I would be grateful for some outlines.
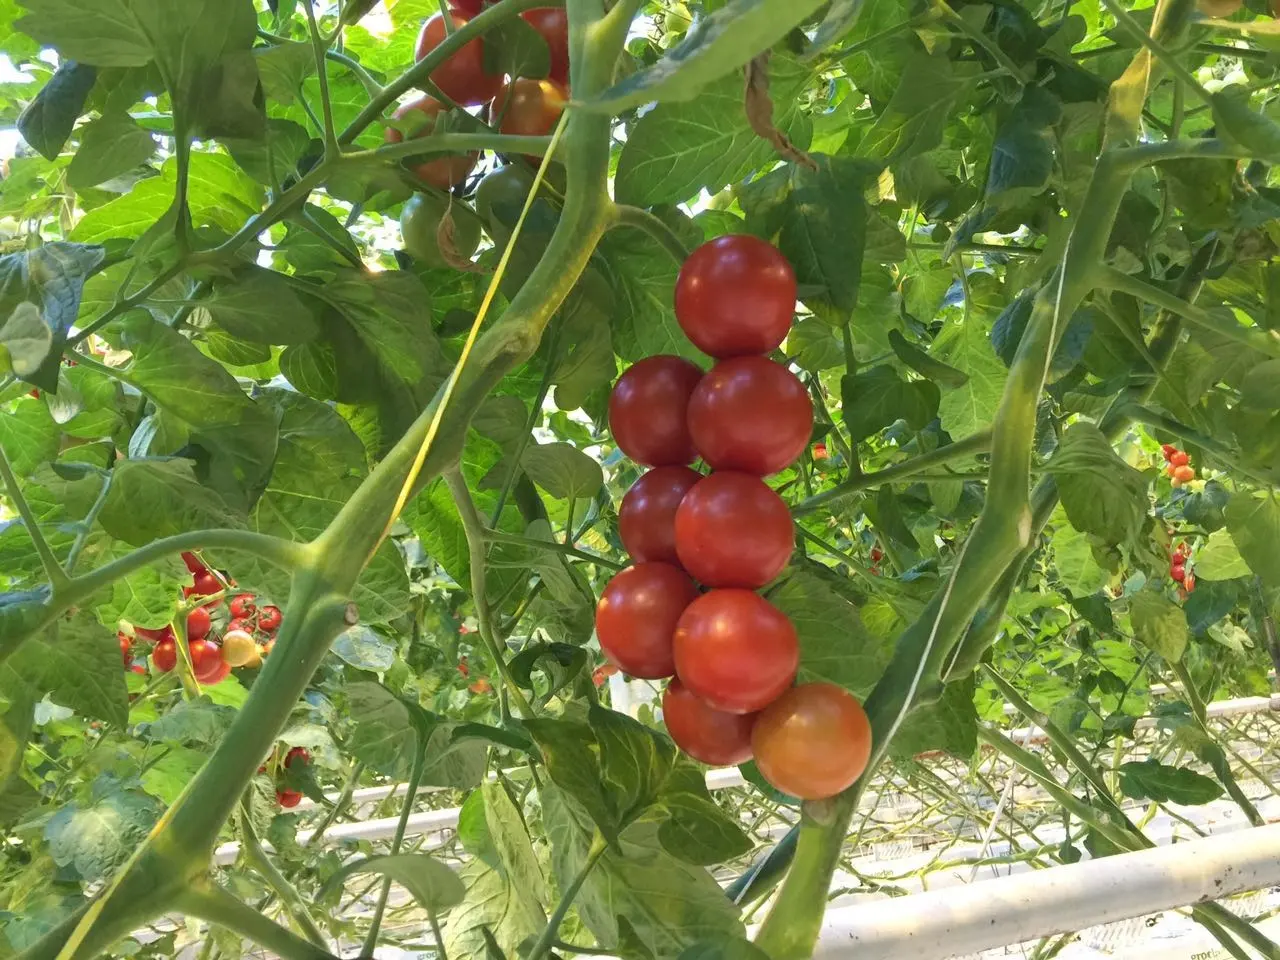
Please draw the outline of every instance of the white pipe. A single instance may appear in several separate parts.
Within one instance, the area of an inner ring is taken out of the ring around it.
[[[1208,719],[1222,718],[1253,713],[1280,712],[1280,694],[1274,694],[1269,697],[1252,697],[1214,702],[1206,705],[1206,715]],[[1011,729],[1009,736],[1019,742],[1041,742],[1047,740],[1047,735],[1035,727]],[[1158,718],[1148,716],[1136,720],[1134,730],[1142,730],[1152,728],[1158,724]]]
[[[940,960],[1197,903],[1280,884],[1280,823],[1193,841],[980,882],[973,885],[891,899],[880,899],[827,911],[814,957],[866,960]]]

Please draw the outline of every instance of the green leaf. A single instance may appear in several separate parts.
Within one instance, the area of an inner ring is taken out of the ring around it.
[[[14,371],[19,377],[47,391],[57,391],[59,366],[68,331],[78,316],[85,281],[102,263],[105,253],[101,247],[60,241],[48,243],[29,251],[0,257],[0,324],[0,344],[9,350]]]
[[[520,686],[538,693],[539,688],[532,676],[536,669],[548,679],[544,689],[539,696],[544,702],[571,682],[580,673],[587,663],[587,651],[581,647],[563,643],[539,643],[528,646],[511,660],[509,666],[513,677]]]
[[[345,690],[348,714],[358,720],[346,746],[351,754],[374,770],[387,776],[403,779],[408,776],[418,749],[418,732],[408,706],[379,684],[365,681],[348,684]]]
[[[1008,374],[1004,365],[993,351],[986,332],[973,315],[967,321],[948,322],[935,340],[931,352],[941,360],[967,373],[969,378],[963,386],[950,389],[943,394],[938,410],[944,429],[954,437],[967,436],[991,426]],[[979,275],[971,278],[971,287],[979,290]]]
[[[1256,365],[1249,369],[1240,385],[1241,405],[1247,408],[1262,410],[1273,410],[1280,409],[1280,359],[1272,359]]]
[[[703,941],[690,945],[679,954],[677,960],[768,960],[769,955],[749,941],[741,938],[725,938],[721,939]],[[833,8],[839,4],[833,4]]]
[[[127,721],[128,709],[127,692],[115,632],[103,628],[90,611],[84,610],[59,621],[25,643],[0,664],[0,690],[12,691],[39,701],[46,693],[56,702],[73,710],[82,716],[105,721],[123,727]]]
[[[219,284],[204,304],[217,324],[234,337],[256,343],[286,345],[305,343],[319,335],[319,327],[313,310],[295,291],[294,287],[284,275],[258,267],[247,267],[237,272],[233,281]]]
[[[269,100],[286,105],[293,103],[304,80],[316,73],[316,60],[311,44],[302,42],[287,42],[254,50],[264,94]]]
[[[236,713],[234,709],[212,703],[206,695],[196,699],[181,702],[157,719],[139,726],[139,735],[148,740],[209,747],[216,745],[234,720]]]
[[[941,750],[963,760],[971,758],[977,748],[977,712],[974,705],[975,677],[971,676],[946,684],[940,700],[920,707],[910,713],[891,742],[891,750],[896,757],[912,757],[923,753]]]
[[[530,24],[521,18],[513,17],[499,24],[485,34],[483,49],[483,70],[491,74],[506,74],[512,77],[543,78],[548,75],[551,65],[550,49],[541,34]]]
[[[1120,765],[1120,789],[1125,796],[1135,799],[1177,803],[1183,805],[1198,805],[1212,802],[1222,795],[1223,789],[1217,782],[1186,767],[1177,767],[1161,763],[1153,757],[1143,761],[1129,761]]]
[[[339,634],[332,647],[333,653],[345,662],[358,669],[374,672],[386,672],[394,665],[396,658],[396,645],[361,623]]]
[[[525,720],[524,725],[539,748],[547,768],[547,775],[556,786],[574,798],[597,825],[606,839],[615,840],[621,827],[606,796],[602,780],[594,733],[588,724],[571,721],[539,718]]]
[[[376,274],[344,268],[336,272],[334,279],[317,288],[317,293],[339,307],[355,329],[359,337],[388,370],[406,382],[416,383],[429,374],[442,376],[448,370],[432,327],[430,296],[418,276],[405,271],[387,271]]]
[[[894,352],[902,362],[922,376],[945,388],[952,389],[963,387],[968,381],[968,374],[930,356],[925,351],[908,341],[897,329],[888,331],[888,341]]]
[[[688,863],[709,866],[737,858],[749,852],[754,844],[734,820],[729,817],[718,807],[708,791],[704,773],[699,766],[683,758],[678,758],[665,782],[661,796],[661,803],[667,814],[658,831],[659,842],[667,853]]]
[[[499,870],[508,881],[531,895],[538,903],[546,904],[551,900],[551,894],[524,821],[506,789],[501,783],[490,781],[481,786],[480,792],[484,799],[483,809],[488,838],[496,854]]]
[[[1066,522],[1065,516],[1060,507],[1055,516],[1055,529],[1051,540],[1055,564],[1059,578],[1066,589],[1076,596],[1093,595],[1109,581],[1110,575],[1095,559],[1089,537]]]
[[[16,23],[19,28],[43,44],[57,48],[62,56],[104,67],[137,67],[146,65],[153,58],[153,43],[139,14],[153,5],[145,0],[110,0],[86,5],[76,0],[21,0],[29,12]]]
[[[829,585],[824,577],[805,569],[798,569],[768,595],[768,599],[790,619],[796,630],[800,645],[799,682],[826,681],[840,685],[859,698],[864,698],[875,685],[892,655],[892,637],[875,637],[865,628],[856,606]]]
[[[947,118],[953,113],[955,100],[965,87],[965,79],[954,74],[951,60],[946,56],[915,52],[905,63],[900,82],[891,99],[858,144],[855,155],[885,162],[897,161],[935,149],[941,141]]]
[[[1227,529],[1240,554],[1253,572],[1269,587],[1280,587],[1280,507],[1270,495],[1260,498],[1244,493],[1236,493],[1230,498],[1225,511]]]
[[[1197,636],[1204,636],[1210,628],[1225,618],[1235,609],[1240,593],[1237,583],[1232,580],[1217,581],[1205,579],[1184,602],[1183,609],[1192,633]],[[1196,572],[1199,576],[1199,566],[1197,561]]]
[[[706,869],[686,863],[665,852],[658,838],[658,824],[642,819],[624,830],[615,849],[608,849],[587,875],[575,904],[581,919],[601,943],[620,943],[624,923],[630,926],[634,940],[656,958],[676,956],[687,946],[702,940],[744,936],[744,930],[738,912]],[[557,882],[561,890],[580,872],[588,854],[593,832],[592,819],[557,786],[548,785],[543,791],[544,820],[552,846],[552,862]]]
[[[223,527],[243,526],[243,521],[214,491],[196,481],[191,460],[124,460],[114,468],[111,486],[99,518],[104,529],[115,538],[136,546],[185,531]],[[147,510],[138,509],[139,504],[147,504]]]
[[[743,109],[743,79],[730,74],[706,86],[695,99],[686,102],[660,104],[640,118],[630,132],[618,163],[616,186],[617,201],[645,207],[663,203],[679,203],[705,189],[714,194],[729,183],[743,178],[773,156],[773,146],[752,132]],[[777,107],[773,123],[800,149],[807,147],[810,127],[795,98],[808,79],[810,74],[791,57],[778,53],[770,60],[770,93]]]
[[[532,481],[556,499],[585,499],[593,497],[603,484],[604,480],[602,468],[598,462],[568,443],[558,442],[545,444],[529,444],[521,457],[521,465]]]
[[[1143,590],[1129,598],[1129,614],[1135,637],[1146,646],[1171,663],[1176,663],[1181,659],[1188,641],[1188,626],[1184,611],[1161,594],[1152,590]]]
[[[189,585],[190,575],[177,556],[173,556],[160,563],[144,568],[114,582],[110,588],[110,599],[101,601],[94,611],[104,627],[114,629],[120,619],[127,620],[137,626],[153,629],[158,629],[170,623],[176,613],[181,595],[181,587]],[[120,549],[110,550],[111,558],[123,555],[128,551],[119,543]]]
[[[697,20],[682,40],[654,64],[639,71],[583,104],[584,109],[595,112],[613,114],[651,102],[686,101],[699,96],[707,85],[738,69],[774,45],[823,4],[824,0],[798,0],[792,3],[780,4],[771,0],[731,0],[726,5]]]
[[[546,915],[532,890],[510,879],[500,871],[477,859],[463,865],[458,872],[467,890],[464,901],[450,912],[446,931],[445,952],[450,957],[485,956],[486,942],[485,932],[489,932],[507,956],[515,956],[520,945],[541,932],[546,922]]]
[[[29,476],[38,466],[56,456],[59,448],[59,431],[45,404],[37,400],[21,400],[13,411],[0,417],[0,446],[9,458],[15,472],[20,478]]]
[[[96,82],[98,72],[96,67],[68,59],[61,63],[54,74],[18,118],[16,127],[27,143],[48,160],[56,160],[74,128],[75,122],[84,111],[87,99]]]
[[[1229,580],[1249,576],[1251,572],[1227,530],[1220,529],[1213,532],[1196,552],[1194,567],[1197,579],[1203,581],[1214,581]]]
[[[621,359],[634,362],[656,354],[680,355],[705,365],[707,360],[688,340],[677,323],[674,312],[674,290],[678,269],[669,254],[635,231],[618,230],[606,235],[599,248],[603,269],[607,272],[614,296],[611,337],[613,349]]]
[[[932,396],[919,383],[904,381],[893,368],[882,364],[841,379],[842,403],[842,414],[854,442],[860,442],[903,418],[912,429],[922,429],[937,413],[936,392]]]
[[[86,125],[80,133],[81,144],[67,169],[67,182],[77,190],[94,186],[127,173],[144,163],[156,152],[157,145],[152,136],[126,113],[113,113],[101,117]]]
[[[55,813],[45,826],[44,836],[53,860],[61,866],[70,866],[86,883],[108,878],[144,841],[161,813],[161,807],[154,799],[138,791],[114,791],[98,798],[85,807],[73,802]]]
[[[23,757],[31,731],[34,713],[34,702],[32,697],[14,694],[4,705],[4,713],[0,715],[0,790],[7,789],[22,767]]]
[[[1062,503],[1073,526],[1113,544],[1135,540],[1146,517],[1148,506],[1146,477],[1120,459],[1097,426],[1079,421],[1067,430],[1046,469],[1056,480]]]
[[[1248,94],[1241,88],[1233,85],[1220,92],[1211,94],[1210,101],[1215,124],[1222,134],[1246,147],[1257,157],[1271,159],[1280,156],[1280,126],[1264,114],[1256,111],[1250,106]]]
[[[343,884],[349,877],[372,873],[392,880],[404,887],[428,913],[437,915],[462,902],[466,894],[463,882],[452,870],[426,853],[373,856],[346,864],[328,879],[331,888]]]

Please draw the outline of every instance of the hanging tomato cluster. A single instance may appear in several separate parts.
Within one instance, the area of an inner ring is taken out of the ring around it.
[[[252,594],[237,594],[223,607],[221,600],[234,581],[212,570],[194,553],[184,551],[182,558],[192,576],[192,583],[182,588],[184,598],[200,604],[187,612],[185,619],[187,647],[193,674],[201,685],[214,685],[225,679],[234,667],[258,667],[273,645],[275,633],[283,621],[279,607],[264,605],[259,609]],[[172,625],[157,629],[150,629],[122,623],[118,636],[125,666],[137,673],[146,673],[144,666],[133,662],[136,643],[143,641],[154,644],[149,657],[154,670],[161,673],[172,672],[179,660],[178,639]]]
[[[675,289],[676,317],[691,342],[716,361],[708,373],[679,356],[657,355],[634,364],[616,382],[609,401],[609,424],[618,447],[632,459],[651,468],[625,494],[619,513],[620,538],[636,563],[614,576],[602,593],[596,612],[596,632],[605,655],[625,673],[644,679],[673,678],[663,695],[663,714],[670,736],[689,755],[709,765],[731,765],[753,759],[768,781],[786,793],[809,800],[830,796],[855,782],[870,754],[870,728],[860,704],[840,687],[822,682],[793,686],[799,663],[798,635],[788,617],[756,592],[784,570],[795,542],[787,503],[761,479],[791,466],[809,444],[814,418],[805,385],[784,365],[768,358],[791,329],[797,285],[792,267],[773,245],[751,236],[730,235],[702,244],[683,264]],[[699,457],[713,471],[705,475],[689,467]]]
[[[1184,598],[1194,590],[1196,581],[1193,572],[1188,569],[1189,549],[1185,543],[1179,542],[1175,547],[1171,555],[1170,568],[1170,578],[1179,584],[1180,593]]]
[[[501,134],[541,136],[551,133],[569,97],[569,66],[567,17],[564,8],[536,8],[520,14],[545,40],[550,54],[550,70],[547,79],[509,78],[486,70],[484,40],[477,36],[432,71],[429,79],[449,99],[461,106],[489,106]],[[448,12],[449,24],[445,24],[445,13],[437,14],[424,22],[416,43],[415,59],[419,62],[439,46],[449,34],[463,27],[483,9],[480,0],[454,0]],[[479,160],[479,153],[446,155],[416,163],[410,169],[422,182],[443,190],[451,189],[466,178]],[[439,116],[449,111],[449,105],[429,95],[401,106],[393,116],[409,129],[409,137],[416,138],[435,132]],[[387,142],[401,142],[406,134],[390,127],[385,134]]]
[[[1189,454],[1172,444],[1164,443],[1161,448],[1166,464],[1166,475],[1171,478],[1172,486],[1179,487],[1195,478],[1195,471],[1189,464]]]

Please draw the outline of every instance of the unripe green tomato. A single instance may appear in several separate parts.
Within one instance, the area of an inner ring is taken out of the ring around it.
[[[450,208],[446,196],[431,193],[417,193],[404,204],[400,220],[403,248],[416,260],[429,267],[448,267],[449,263],[441,253],[436,232],[447,208],[454,223],[453,243],[458,257],[469,258],[478,247],[481,234],[481,222],[472,209],[460,201],[454,200]]]
[[[484,177],[477,188],[474,197],[475,207],[493,241],[500,247],[505,245],[519,217],[533,181],[534,174],[518,163],[510,163]],[[563,168],[558,165],[551,165],[544,178],[544,188],[539,191],[539,197],[551,201],[552,195],[546,184],[563,192],[564,180]]]
[[[683,2],[675,2],[668,5],[664,18],[664,32],[668,34],[682,34],[688,30],[692,22],[692,15],[688,7]]]

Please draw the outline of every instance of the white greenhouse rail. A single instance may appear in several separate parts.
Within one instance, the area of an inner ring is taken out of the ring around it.
[[[866,960],[940,960],[1180,907],[1280,884],[1280,823],[1163,847],[978,882],[972,885],[830,909],[824,920],[815,957]]]

